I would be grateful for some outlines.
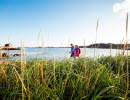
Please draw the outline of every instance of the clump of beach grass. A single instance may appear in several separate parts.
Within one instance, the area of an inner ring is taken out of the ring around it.
[[[0,85],[1,89],[0,90],[0,94],[2,99],[8,99],[12,100],[19,99],[28,99],[33,100],[31,99],[44,100],[52,99],[65,100],[71,100],[75,99],[77,100],[81,99],[86,100],[97,100],[101,99],[122,100],[129,99],[129,89],[126,96],[127,84],[127,76],[126,72],[127,66],[127,58],[128,57],[119,55],[114,57],[110,56],[106,57],[101,57],[96,59],[90,58],[82,58],[78,60],[74,61],[66,60],[61,61],[53,60],[48,61],[46,60],[29,60],[27,61],[23,73],[21,67],[21,63],[17,61],[6,63],[0,65],[0,76],[4,76],[3,77],[7,83],[3,85],[3,79],[0,79]],[[128,64],[130,65],[129,56],[128,58]],[[24,74],[24,77],[22,77],[22,74]],[[22,96],[23,94],[24,92],[24,96]],[[23,86],[23,91],[22,89]]]

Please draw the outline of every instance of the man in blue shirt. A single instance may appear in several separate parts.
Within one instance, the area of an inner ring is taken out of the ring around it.
[[[73,44],[69,44],[71,45],[71,51],[68,53],[71,53],[71,57],[74,57],[74,49],[75,49]]]

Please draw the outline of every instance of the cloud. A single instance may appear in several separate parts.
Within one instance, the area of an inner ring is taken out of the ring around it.
[[[114,12],[120,12],[126,14],[124,13],[129,13],[130,11],[130,0],[124,0],[124,2],[120,3],[118,3],[114,4],[113,9]]]

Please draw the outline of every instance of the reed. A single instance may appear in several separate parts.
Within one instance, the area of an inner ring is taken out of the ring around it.
[[[6,77],[6,72],[4,71],[6,71],[4,66],[0,66],[1,70],[2,70],[1,77],[1,86],[4,87],[6,86],[7,76]]]
[[[127,12],[126,21],[126,44],[127,48],[126,46],[127,50],[127,65],[126,69],[127,77],[127,83],[126,86],[127,84],[126,96],[128,95],[129,89],[129,67],[128,60],[129,62],[128,57],[128,44],[127,46],[128,42],[128,14]]]
[[[95,44],[94,49],[95,47],[94,52],[94,57],[95,55],[95,54],[97,46],[96,45],[98,33],[99,24],[99,20],[98,18],[96,25],[96,35],[95,40]]]
[[[22,100],[24,100],[25,97],[23,96],[25,96],[24,91],[25,90],[26,92],[26,89],[23,81],[24,79],[24,57],[23,59],[24,54],[24,50],[23,41],[21,41],[21,77],[15,68],[13,68],[15,71],[20,80],[22,84]]]
[[[44,82],[43,81],[43,70],[41,64],[39,67],[39,71],[40,83]]]

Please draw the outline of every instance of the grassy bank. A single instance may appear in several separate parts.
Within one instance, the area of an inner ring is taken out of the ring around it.
[[[51,60],[53,61],[41,60],[25,61],[21,62],[17,61],[2,62],[0,65],[0,98],[4,100],[17,100],[21,99],[40,100],[81,100],[79,99],[86,100],[126,100],[130,99],[129,94],[130,96],[130,91],[128,87],[129,82],[127,68],[130,64],[130,60],[129,57],[123,57],[119,55],[120,56],[112,57],[111,56],[105,57],[101,57],[94,60],[95,59],[89,58],[83,58],[79,60],[75,61],[71,61],[67,60],[59,61]]]

